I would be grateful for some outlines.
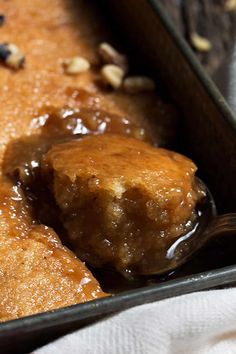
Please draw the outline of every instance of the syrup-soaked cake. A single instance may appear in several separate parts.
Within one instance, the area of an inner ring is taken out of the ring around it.
[[[192,161],[180,154],[159,148],[155,148],[144,142],[131,138],[109,134],[89,137],[54,146],[45,156],[44,161],[43,172],[61,212],[61,219],[68,232],[68,236],[77,255],[97,268],[109,264],[121,272],[130,271],[141,273],[149,273],[158,263],[161,254],[166,251],[173,241],[192,228],[195,217],[195,209],[197,201],[205,194],[197,184],[195,178],[196,167]]]

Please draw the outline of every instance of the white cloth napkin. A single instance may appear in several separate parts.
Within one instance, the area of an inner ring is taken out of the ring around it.
[[[101,321],[65,336],[35,351],[34,354],[71,354],[75,353],[88,354],[150,354],[154,353],[167,354],[189,354],[194,353],[203,354],[227,354],[236,353],[236,287],[231,289],[215,290],[195,293],[135,307],[112,316]]]

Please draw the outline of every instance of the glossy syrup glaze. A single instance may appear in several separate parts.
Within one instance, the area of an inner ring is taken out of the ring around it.
[[[4,157],[3,164],[3,170],[5,174],[15,178],[19,181],[26,185],[31,184],[31,179],[36,177],[39,172],[41,158],[54,144],[61,143],[76,138],[81,138],[87,135],[95,135],[111,133],[124,135],[133,137],[140,140],[154,142],[149,131],[138,124],[132,121],[128,117],[105,111],[97,107],[97,97],[82,89],[76,93],[79,97],[77,109],[69,106],[65,106],[60,108],[50,107],[45,107],[41,109],[38,117],[34,118],[31,124],[40,128],[40,133],[27,136],[14,140],[8,144]]]
[[[202,195],[194,180],[195,167],[193,163],[177,154],[154,149],[141,141],[146,141],[156,146],[169,146],[176,137],[177,110],[167,101],[163,101],[155,92],[141,92],[130,96],[121,89],[113,90],[101,83],[101,59],[98,54],[98,44],[103,41],[110,41],[110,33],[99,16],[96,7],[86,0],[33,0],[13,0],[1,2],[1,10],[7,20],[0,30],[2,41],[17,45],[25,56],[25,66],[15,71],[5,65],[0,65],[0,162],[2,167],[0,173],[0,322],[105,296],[98,283],[86,266],[64,244],[70,244],[81,258],[97,266],[110,262],[118,271],[149,272],[148,258],[150,249],[156,250],[193,227],[196,218],[195,205]],[[77,75],[66,75],[64,62],[75,56],[83,56],[89,63],[91,69]],[[93,176],[89,183],[90,193],[88,198],[86,185],[80,184],[81,165],[87,174],[91,161],[107,160],[97,166],[95,174],[100,174],[98,186]],[[103,259],[93,252],[87,252],[90,235],[93,240],[92,245],[102,249]],[[100,134],[104,134],[106,148],[100,157],[96,153],[101,140]],[[98,193],[99,208],[95,211],[91,198]],[[83,247],[79,249],[77,239],[89,235]],[[98,224],[91,222],[90,201],[92,205],[92,217],[99,220]],[[165,179],[157,177],[156,168],[165,174]],[[101,239],[101,225],[103,221],[105,238]],[[74,210],[66,210],[65,203],[72,206]],[[85,151],[82,146],[92,138]],[[114,189],[110,189],[109,173]],[[82,158],[79,166],[75,156]],[[62,194],[56,192],[59,184]],[[160,235],[165,235],[157,239],[157,228]],[[138,150],[143,159],[137,158]],[[72,175],[79,177],[74,182]],[[77,187],[84,192],[78,194]],[[134,253],[129,251],[135,245]],[[58,199],[59,194],[66,200]],[[110,140],[111,133],[116,135]],[[78,235],[77,225],[81,228]],[[139,236],[145,233],[145,239]]]
[[[136,95],[128,95],[120,90],[114,91],[104,88],[99,84],[101,63],[97,49],[100,42],[105,41],[110,41],[109,31],[99,15],[99,9],[84,0],[53,0],[49,1],[43,0],[14,0],[1,2],[1,12],[5,14],[6,22],[1,28],[1,41],[16,44],[25,55],[25,65],[23,69],[15,71],[0,65],[0,85],[1,89],[0,102],[2,109],[0,113],[0,160],[1,162],[7,144],[13,139],[38,132],[40,128],[34,118],[39,117],[44,107],[54,107],[59,108],[67,105],[73,108],[80,106],[82,100],[87,107],[95,106],[105,111],[124,116],[145,127],[149,127],[156,140],[160,143],[165,143],[172,139],[175,134],[176,111],[171,104],[160,99],[155,92],[143,93]],[[91,63],[91,69],[78,75],[66,75],[64,71],[63,62],[67,59],[79,55],[84,57]],[[81,101],[81,88],[86,90],[95,97],[86,99],[86,93]]]
[[[108,135],[92,136],[56,145],[43,158],[42,170],[43,178],[49,186],[59,208],[62,222],[67,231],[74,250],[80,258],[97,267],[109,265],[122,272],[147,274],[165,272],[165,258],[168,257],[167,251],[177,238],[193,229],[196,219],[196,203],[205,196],[205,192],[195,179],[196,167],[192,161],[181,155],[161,148],[155,148],[144,142],[118,135]]]
[[[90,300],[96,298],[105,296],[98,283],[82,262],[79,261],[72,252],[62,245],[60,240],[53,230],[43,225],[39,225],[36,220],[32,219],[32,210],[31,206],[20,187],[12,184],[8,179],[2,179],[0,189],[1,196],[0,209],[0,226],[1,230],[0,241],[0,321],[4,321],[56,308]]]

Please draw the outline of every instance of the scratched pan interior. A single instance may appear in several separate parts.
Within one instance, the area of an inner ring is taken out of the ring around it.
[[[191,51],[172,26],[157,0],[102,0],[103,5],[115,25],[115,29],[132,50],[133,56],[143,58],[153,76],[162,81],[181,112],[182,146],[183,152],[192,157],[199,167],[200,175],[209,187],[213,194],[220,212],[236,211],[236,189],[234,183],[236,172],[236,121],[230,109],[212,82],[198,63]],[[199,290],[231,284],[236,281],[236,266],[234,266],[234,253],[231,245],[224,254],[219,254],[215,257],[214,248],[205,249],[200,258],[211,259],[206,268],[201,268],[198,263],[193,260],[190,267],[185,269],[183,273],[189,275],[164,282],[160,284],[137,288],[133,290],[122,292],[109,298],[92,301],[87,303],[7,322],[0,325],[0,349],[2,353],[14,352],[25,353],[57,337],[125,308]]]

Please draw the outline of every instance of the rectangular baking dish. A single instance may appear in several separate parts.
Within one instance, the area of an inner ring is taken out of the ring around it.
[[[234,189],[234,177],[236,173],[236,121],[230,109],[213,83],[206,74],[187,45],[176,32],[157,0],[103,0],[101,4],[112,19],[117,21],[116,28],[135,56],[141,58],[153,76],[164,83],[169,93],[181,111],[183,139],[186,153],[194,159],[199,167],[201,176],[208,185],[216,200],[219,212],[235,211],[236,201],[236,189]],[[236,268],[230,260],[227,264],[217,264],[217,267],[228,264],[228,267],[212,270],[159,284],[135,289],[115,295],[109,298],[102,299],[16,320],[6,322],[0,325],[0,353],[25,353],[55,338],[101,318],[107,315],[133,306],[187,293],[231,284],[236,281]]]

